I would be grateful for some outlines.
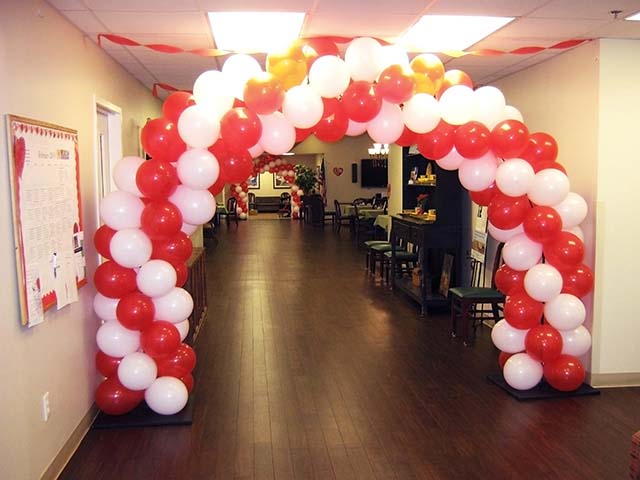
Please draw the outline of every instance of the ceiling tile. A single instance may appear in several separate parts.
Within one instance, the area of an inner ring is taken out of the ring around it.
[[[382,17],[376,14],[368,12],[359,14],[356,22],[353,17],[345,15],[338,16],[329,14],[316,14],[307,18],[304,30],[304,36],[312,36],[333,35],[354,37],[363,36],[368,36],[389,39],[395,39],[398,37],[415,22],[416,17],[411,15],[386,15]]]
[[[591,0],[552,0],[532,13],[530,17],[545,18],[571,18],[592,19],[611,20],[612,16],[609,12],[612,10],[622,10],[620,17],[625,17],[640,10],[640,2],[637,0],[617,0],[613,1]]]
[[[308,12],[314,4],[314,0],[243,0],[241,3],[237,0],[200,0],[200,4],[203,10],[208,11],[285,11]]]
[[[198,2],[195,0],[136,0],[84,0],[84,3],[91,9],[95,11],[136,11],[141,12],[180,11],[184,12],[191,11],[199,11]]]
[[[100,22],[90,11],[80,11],[72,10],[62,12],[74,25],[84,32],[101,32],[105,31],[105,25]],[[94,40],[97,36],[93,36]]]
[[[431,5],[427,10],[426,14],[453,15],[472,15],[495,16],[512,16],[517,17],[525,15],[545,4],[549,0],[438,0]]]
[[[325,15],[330,15],[337,19],[354,12],[358,17],[351,17],[351,21],[355,23],[362,23],[366,25],[366,21],[361,15],[368,16],[372,14],[381,15],[415,15],[419,14],[424,10],[426,2],[423,0],[395,0],[391,2],[384,0],[370,0],[366,2],[343,0],[319,0],[315,12]]]
[[[594,38],[617,38],[640,39],[640,22],[636,21],[628,21],[621,20],[617,21],[611,22],[590,32],[590,36]]]
[[[85,10],[86,7],[81,0],[48,0],[48,3],[57,9],[61,11],[68,10]]]
[[[210,29],[203,13],[159,12],[95,12],[101,22],[105,24],[111,33],[123,34],[140,33],[171,34],[201,34],[206,35]]]
[[[509,24],[493,34],[493,38],[523,38],[534,39],[541,38],[558,37],[566,39],[571,39],[583,36],[587,32],[591,31],[610,21],[608,20],[570,19],[551,19],[529,18],[520,18]]]

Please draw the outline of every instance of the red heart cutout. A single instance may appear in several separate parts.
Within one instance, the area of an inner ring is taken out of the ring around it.
[[[337,176],[343,175],[342,174],[344,170],[342,167],[334,167],[333,169],[333,173]]]

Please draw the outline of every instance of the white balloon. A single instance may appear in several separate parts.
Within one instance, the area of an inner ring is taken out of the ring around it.
[[[165,376],[157,378],[145,392],[145,400],[148,406],[155,412],[162,415],[172,415],[181,411],[187,403],[188,399],[188,390],[182,381],[174,377]]]
[[[119,189],[132,194],[138,197],[142,197],[143,195],[138,188],[136,182],[136,174],[139,167],[144,163],[143,159],[136,156],[127,156],[118,161],[115,166],[113,172],[113,176],[114,182]]]
[[[177,162],[177,173],[180,180],[184,185],[192,189],[207,189],[216,182],[219,177],[220,169],[219,162],[212,153],[205,149],[198,148],[194,148],[186,151],[180,156]]]
[[[462,163],[466,158],[459,154],[454,146],[450,152],[444,157],[435,161],[441,169],[452,171],[458,169]]]
[[[536,174],[528,192],[529,199],[536,205],[547,206],[557,205],[565,200],[570,190],[570,185],[568,177],[562,172],[553,168],[548,168],[540,171]]]
[[[205,149],[214,143],[219,138],[220,128],[220,122],[206,107],[197,104],[187,107],[181,114],[178,120],[178,132],[183,141],[190,147]]]
[[[552,326],[558,330],[574,330],[580,326],[584,322],[586,315],[586,310],[584,305],[580,299],[571,294],[561,293],[553,299],[547,302],[544,307],[544,315],[547,322]]]
[[[285,93],[282,109],[283,113],[286,118],[294,127],[301,128],[309,128],[315,125],[322,117],[324,111],[324,107],[321,96],[308,85],[299,85],[292,88]]]
[[[517,120],[523,123],[524,123],[523,115],[521,113],[518,109],[510,105],[506,105],[504,110],[503,119],[504,120],[512,119],[513,120]]]
[[[562,276],[556,268],[548,264],[537,264],[527,271],[524,278],[524,284],[525,290],[530,297],[539,302],[546,302],[554,298],[560,294],[563,284]]]
[[[248,219],[247,218],[247,214],[244,212],[239,212],[239,219],[244,220]]]
[[[563,340],[563,345],[562,354],[572,355],[576,357],[580,357],[589,351],[592,342],[590,332],[582,325],[573,330],[560,330],[559,332]]]
[[[412,131],[419,134],[429,132],[436,128],[441,119],[440,109],[440,105],[434,97],[425,93],[416,94],[404,104],[402,114],[405,125]]]
[[[144,204],[141,199],[130,193],[123,191],[112,191],[103,198],[100,203],[100,217],[106,225],[115,230],[119,230],[129,228],[140,228],[141,225],[140,220],[141,214],[144,208]]]
[[[155,307],[157,320],[164,320],[173,323],[178,323],[189,317],[193,309],[193,300],[190,294],[185,290],[179,287],[175,287],[166,294],[162,296],[152,298]]]
[[[409,58],[407,52],[401,47],[394,44],[382,46],[379,60],[378,71],[381,72],[388,67],[392,65],[396,65],[409,66],[410,64]]]
[[[255,58],[246,54],[233,54],[225,62],[222,68],[222,72],[229,81],[232,86],[231,91],[236,98],[243,100],[244,88],[248,80],[258,75],[262,72],[261,66]]]
[[[319,95],[325,98],[334,98],[344,93],[350,82],[350,74],[349,69],[344,61],[339,57],[332,55],[326,55],[316,59],[309,71],[309,84]]]
[[[461,125],[470,121],[473,114],[474,91],[466,85],[454,85],[446,90],[439,99],[440,108],[440,112],[443,120],[452,125]]]
[[[504,319],[497,322],[491,331],[491,337],[494,344],[501,351],[508,353],[515,353],[525,351],[525,338],[528,331],[527,329],[517,329],[512,326]]]
[[[111,239],[109,249],[114,261],[124,267],[131,268],[135,268],[140,266],[147,262],[151,256],[152,250],[152,243],[148,236],[140,229],[123,229],[116,232]]]
[[[155,380],[157,376],[157,367],[155,361],[147,354],[139,352],[135,352],[125,356],[121,361],[117,370],[118,379],[123,386],[134,391],[146,390]]]
[[[360,37],[352,41],[347,48],[345,54],[345,62],[350,72],[351,78],[355,81],[363,80],[364,81],[373,82],[377,78],[380,71],[379,67],[383,56],[382,47],[379,42],[374,39],[367,37]]]
[[[175,323],[174,325],[178,330],[180,334],[180,339],[182,343],[187,336],[190,328],[189,321],[188,319],[181,322]]]
[[[238,184],[235,188],[235,192],[238,193],[242,192],[243,190],[241,186],[239,185]]]
[[[542,255],[542,244],[532,241],[523,232],[508,240],[505,244],[502,252],[504,262],[511,268],[518,271],[523,271],[528,270],[540,262]]]
[[[262,133],[259,142],[264,151],[274,155],[281,155],[290,151],[295,144],[296,136],[295,128],[285,117],[281,112],[275,112],[269,115],[258,115],[262,124]]]
[[[526,195],[535,177],[535,171],[529,162],[519,158],[512,158],[505,161],[498,166],[496,177],[496,185],[500,191],[506,195],[513,197],[517,197]]]
[[[505,98],[501,91],[497,88],[492,86],[485,86],[479,88],[473,92],[473,106],[472,119],[482,123],[490,130],[503,119],[506,106]]]
[[[239,196],[242,200],[243,199],[247,196],[247,193],[243,191],[242,190],[239,194]]]
[[[199,225],[195,225],[187,223],[183,223],[182,228],[181,226],[181,231],[187,235],[192,235],[197,229]]]
[[[562,218],[563,228],[568,229],[580,225],[586,217],[588,210],[587,204],[583,197],[574,192],[569,192],[563,201],[553,206],[560,216]]]
[[[503,243],[506,242],[515,236],[524,232],[523,224],[518,225],[512,229],[505,230],[499,229],[489,222],[488,223],[488,231],[491,237],[498,241]]]
[[[349,119],[348,127],[345,135],[354,137],[363,134],[367,129],[367,122],[363,123],[352,121],[354,120]]]
[[[399,106],[383,100],[381,109],[375,118],[370,121],[367,126],[367,131],[372,140],[377,143],[386,144],[393,144],[400,136],[404,130],[404,126],[402,118],[402,112]]]
[[[215,198],[207,189],[192,189],[183,185],[179,185],[174,193],[168,199],[180,209],[184,222],[194,225],[201,225],[211,220],[215,214],[216,206]]]
[[[167,294],[176,286],[177,276],[175,268],[168,262],[164,260],[155,259],[147,262],[140,268],[137,274],[136,281],[138,289],[144,294],[150,297],[159,297]]]
[[[100,350],[111,357],[121,358],[138,350],[140,346],[140,332],[128,329],[121,325],[118,320],[112,320],[105,323],[99,327],[96,336],[96,341]]]
[[[543,374],[543,368],[541,363],[530,356],[526,353],[518,353],[510,357],[505,363],[503,373],[505,381],[513,388],[517,390],[527,390],[533,388],[542,380]]]
[[[233,87],[226,76],[219,71],[215,70],[210,70],[201,74],[196,80],[193,87],[193,95],[197,104],[206,108],[211,114],[215,118],[219,120],[226,112],[232,108],[234,102]]]
[[[256,158],[260,156],[264,151],[263,147],[260,144],[260,142],[258,142],[253,146],[248,149],[248,151],[252,158]]]
[[[99,293],[94,296],[93,305],[94,311],[99,318],[105,321],[111,321],[117,319],[116,312],[117,305],[119,301],[119,298],[112,298],[106,297]]]
[[[476,159],[466,159],[459,165],[458,175],[461,183],[468,191],[481,191],[491,186],[495,181],[497,169],[497,161],[495,155],[490,151],[481,157]]]

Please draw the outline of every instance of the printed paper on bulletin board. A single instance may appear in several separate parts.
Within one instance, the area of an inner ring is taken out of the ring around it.
[[[11,181],[16,259],[16,267],[21,307],[21,321],[23,325],[34,326],[44,321],[44,312],[55,305],[59,308],[78,300],[78,288],[86,283],[85,258],[79,183],[79,160],[77,131],[31,119],[11,115],[7,115],[7,129],[9,140]]]

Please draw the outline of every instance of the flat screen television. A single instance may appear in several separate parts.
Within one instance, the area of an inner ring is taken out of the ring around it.
[[[388,164],[387,160],[367,159],[361,159],[361,186],[367,188],[385,188],[388,183]]]

